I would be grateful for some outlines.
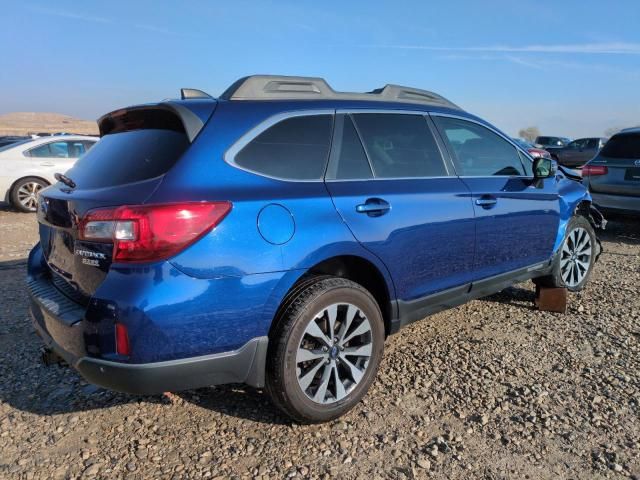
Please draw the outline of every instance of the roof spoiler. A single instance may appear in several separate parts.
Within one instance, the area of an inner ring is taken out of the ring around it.
[[[285,99],[314,99],[357,100],[397,102],[421,104],[444,107],[461,110],[458,106],[436,93],[415,88],[390,84],[367,93],[337,92],[331,88],[323,78],[313,77],[255,75],[242,78],[232,84],[219,98],[226,100],[262,100]]]
[[[164,129],[185,132],[191,143],[200,132],[214,111],[217,103],[209,101],[205,102],[194,102],[193,105],[178,101],[165,101],[157,104],[139,105],[116,110],[106,114],[98,119],[98,125],[101,137],[105,135],[146,128]],[[207,97],[193,96],[189,92],[185,98],[205,100],[209,100],[212,98],[202,92]],[[182,89],[192,91],[194,89]]]

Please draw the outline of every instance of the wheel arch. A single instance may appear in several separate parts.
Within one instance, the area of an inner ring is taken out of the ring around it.
[[[389,335],[392,331],[392,325],[397,315],[395,304],[395,290],[390,280],[380,268],[368,259],[355,255],[340,255],[327,258],[302,271],[298,270],[299,274],[283,296],[273,317],[269,330],[270,336],[274,330],[280,316],[286,308],[289,299],[298,292],[299,288],[314,278],[330,276],[344,278],[359,284],[371,293],[378,304],[384,320],[385,334]]]

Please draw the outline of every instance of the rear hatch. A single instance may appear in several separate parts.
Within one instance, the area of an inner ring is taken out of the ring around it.
[[[589,175],[589,188],[595,193],[628,196],[640,196],[640,131],[619,133],[611,138],[596,157],[588,165],[607,167],[596,171],[597,175]]]
[[[192,113],[187,120],[192,123],[182,122],[186,113],[172,107],[167,103],[120,110],[104,116],[99,122],[102,139],[67,172],[57,184],[43,191],[39,199],[38,217],[40,240],[44,255],[51,272],[52,282],[60,291],[78,303],[86,303],[103,281],[111,266],[114,242],[98,235],[108,222],[102,222],[99,215],[125,205],[142,205],[159,186],[165,173],[176,163],[189,147],[191,141],[197,134],[192,128],[198,124]],[[88,211],[92,220],[90,232],[87,220]],[[215,107],[215,102],[211,101],[210,115]]]

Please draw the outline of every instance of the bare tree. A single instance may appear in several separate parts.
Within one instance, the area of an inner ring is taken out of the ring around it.
[[[526,128],[522,129],[518,132],[519,137],[523,138],[528,141],[530,142],[534,142],[536,138],[536,137],[540,136],[540,132],[537,126],[531,126]]]

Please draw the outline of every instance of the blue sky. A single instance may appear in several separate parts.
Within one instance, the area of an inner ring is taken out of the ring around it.
[[[198,87],[216,96],[240,76],[257,73],[323,76],[337,90],[367,91],[391,82],[434,90],[513,135],[522,127],[537,125],[543,133],[573,136],[601,135],[606,128],[640,125],[640,4],[638,0],[582,1],[531,1],[527,0],[367,1],[185,1],[15,1],[0,0],[2,15],[0,85],[0,114],[15,111],[57,112],[90,119],[119,107],[177,96],[179,87]]]

